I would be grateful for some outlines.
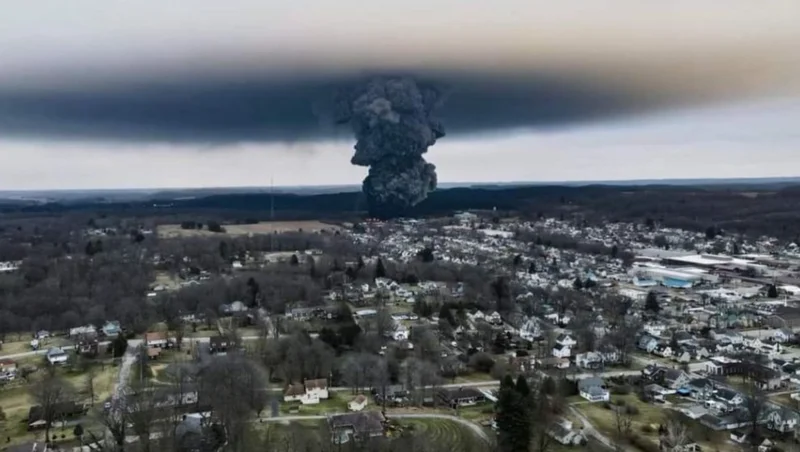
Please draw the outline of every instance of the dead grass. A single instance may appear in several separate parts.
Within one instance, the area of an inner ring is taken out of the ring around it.
[[[0,352],[0,357],[17,354],[31,352],[32,350],[30,346],[30,339],[3,343]],[[46,349],[55,346],[61,346],[69,344],[70,342],[67,338],[61,337],[56,337],[54,338],[50,338],[40,341],[40,349]]]
[[[223,235],[235,236],[258,235],[287,232],[296,232],[301,230],[304,232],[334,232],[341,229],[341,227],[317,221],[276,221],[274,222],[264,222],[256,224],[230,225],[222,225],[225,229],[225,233],[215,233],[205,229],[201,230],[190,230],[182,229],[178,224],[162,225],[158,226],[157,231],[160,238],[168,238]]]
[[[665,410],[658,406],[649,404],[642,401],[636,395],[612,395],[611,403],[622,401],[628,406],[636,407],[638,413],[632,416],[631,433],[647,439],[657,445],[658,441],[657,434],[658,425],[663,422],[666,414]],[[575,408],[588,418],[595,427],[611,439],[615,438],[617,430],[615,415],[613,411],[604,407],[602,402],[594,403],[576,404]],[[651,429],[652,433],[644,433],[644,429]]]

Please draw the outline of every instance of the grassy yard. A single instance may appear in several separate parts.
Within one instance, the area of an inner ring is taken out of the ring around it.
[[[423,440],[423,444],[437,445],[461,452],[487,450],[486,444],[468,427],[453,421],[445,419],[405,419],[397,423],[398,427],[396,431],[390,431],[390,437],[405,436]]]
[[[17,354],[31,352],[32,350],[30,346],[30,338],[26,338],[22,340],[4,342],[0,349],[0,357]],[[67,345],[72,343],[67,338],[63,337],[57,337],[53,338],[50,338],[40,341],[40,349],[46,350],[51,347]]]
[[[635,395],[628,395],[612,395],[611,400],[612,404],[623,402],[626,407],[635,407],[636,413],[632,415],[631,432],[658,445],[657,428],[664,421],[666,413],[661,407],[643,402]],[[613,440],[616,435],[617,429],[617,423],[614,411],[604,408],[603,402],[592,403],[588,402],[572,405],[577,409],[601,432]]]
[[[21,378],[0,388],[0,404],[6,416],[6,420],[0,423],[0,438],[11,438],[11,444],[17,444],[44,439],[44,431],[28,432],[26,420],[30,409],[36,403],[30,394],[30,384]],[[56,370],[72,388],[76,401],[88,404],[93,404],[86,386],[90,370],[94,372],[93,384],[94,388],[94,405],[99,404],[110,396],[115,386],[119,368],[108,361],[104,362],[88,362],[85,369],[80,370],[76,368],[67,366],[62,367]],[[60,439],[62,432],[60,427],[54,427],[51,431],[58,434],[59,441],[66,445],[75,441],[71,428],[66,428],[63,433],[66,438]],[[42,357],[36,357],[38,361],[38,370],[28,378],[31,382],[38,378],[43,371],[45,365]]]
[[[469,374],[457,376],[454,383],[465,383],[486,382],[496,380],[490,375],[485,373],[479,372],[474,372]]]

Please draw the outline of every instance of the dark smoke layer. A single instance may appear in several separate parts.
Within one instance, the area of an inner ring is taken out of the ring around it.
[[[419,84],[410,77],[382,77],[372,79],[354,89],[341,93],[336,102],[336,114],[338,123],[349,123],[356,136],[355,153],[350,162],[355,165],[369,167],[369,172],[362,185],[370,214],[380,218],[400,217],[411,208],[424,200],[437,184],[435,166],[425,161],[422,155],[444,135],[443,125],[431,115],[442,100],[441,92],[436,88]]]

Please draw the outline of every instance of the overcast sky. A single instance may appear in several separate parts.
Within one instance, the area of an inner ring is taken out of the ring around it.
[[[793,0],[764,2],[703,0],[659,2],[620,0],[462,2],[454,0],[367,2],[359,0],[297,0],[290,2],[197,0],[182,2],[143,0],[123,4],[98,0],[41,0],[16,4],[0,21],[0,189],[112,188],[238,186],[281,185],[359,184],[367,169],[349,165],[353,142],[346,131],[332,131],[315,110],[315,101],[326,86],[372,71],[395,71],[433,78],[452,88],[441,115],[450,133],[429,150],[426,158],[437,166],[440,182],[539,181],[800,176],[800,2]]]

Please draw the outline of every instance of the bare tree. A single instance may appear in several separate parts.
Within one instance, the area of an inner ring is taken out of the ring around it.
[[[42,378],[32,384],[30,388],[30,395],[40,408],[42,420],[46,423],[45,428],[45,437],[48,442],[50,439],[50,431],[52,424],[56,419],[65,403],[72,402],[72,392],[71,388],[67,382],[56,374],[54,369],[49,369]]]
[[[688,430],[685,424],[675,419],[668,419],[666,426],[666,431],[661,440],[662,449],[666,452],[683,452],[683,447],[690,443]]]
[[[84,390],[90,400],[90,405],[93,406],[96,401],[95,385],[96,371],[95,366],[88,366],[85,377]]]
[[[747,423],[750,428],[750,440],[754,448],[758,445],[760,423],[761,424],[766,410],[768,406],[768,399],[765,393],[753,383],[749,383],[745,389],[742,415],[743,417],[742,421]]]
[[[627,406],[611,406],[614,415],[615,441],[618,450],[622,450],[624,449],[623,445],[629,437],[632,429],[632,421],[633,417]]]

